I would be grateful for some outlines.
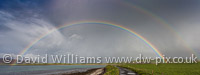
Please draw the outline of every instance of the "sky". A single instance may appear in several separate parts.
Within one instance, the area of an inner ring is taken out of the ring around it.
[[[198,0],[131,0],[11,0],[1,0],[0,3],[0,56],[7,53],[15,55],[19,54],[23,50],[31,43],[36,39],[45,33],[49,32],[57,27],[70,23],[74,22],[85,21],[105,21],[115,23],[135,31],[136,32],[147,39],[149,41],[163,54],[167,56],[184,56],[191,56],[192,53],[199,57],[200,53],[200,24],[200,1]],[[143,56],[157,56],[155,52],[146,44],[143,41],[127,32],[113,27],[99,24],[81,24],[64,28],[60,30],[57,30],[39,41],[30,48],[24,55],[30,56],[46,54],[63,54],[72,53],[77,54],[81,56],[130,56],[134,57],[140,55],[138,54],[143,54]],[[165,23],[160,22],[164,21]],[[141,12],[146,11],[148,12]]]

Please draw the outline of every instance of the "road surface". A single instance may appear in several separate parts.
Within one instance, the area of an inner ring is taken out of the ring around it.
[[[120,67],[117,68],[120,70],[120,75],[139,75],[134,72],[128,69]]]

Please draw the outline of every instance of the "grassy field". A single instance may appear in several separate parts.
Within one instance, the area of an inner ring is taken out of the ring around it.
[[[106,73],[105,71],[104,75],[119,75],[119,69],[116,67],[111,65],[107,65],[105,68]]]
[[[153,75],[151,74],[156,75],[200,75],[200,63],[196,63],[198,64],[160,64],[156,66],[155,64],[129,64],[121,65],[119,66],[124,67],[132,70],[136,72],[141,75]]]

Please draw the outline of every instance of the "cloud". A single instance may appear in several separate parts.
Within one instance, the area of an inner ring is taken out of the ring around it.
[[[68,38],[73,39],[81,39],[83,38],[79,35],[75,34],[72,35]]]
[[[49,22],[43,19],[37,18],[35,18],[21,19],[14,16],[10,13],[2,11],[0,11],[0,13],[1,21],[5,21],[1,24],[5,27],[9,28],[9,30],[7,31],[2,31],[1,37],[0,40],[1,40],[0,44],[1,48],[9,48],[16,49],[12,51],[10,51],[15,53],[20,52],[19,48],[20,49],[21,49],[25,48],[29,43],[35,42],[33,41],[35,40],[41,36],[45,34],[43,33],[47,33],[51,31],[56,28]],[[62,35],[59,31],[55,31],[51,36],[51,38],[48,38],[48,41],[52,42],[47,44],[43,41],[41,45],[40,43],[40,47],[48,45],[49,46],[59,45],[61,44],[57,42],[59,42],[64,41],[64,37]],[[7,50],[5,50],[3,51],[7,52],[6,51]],[[9,51],[7,51],[8,52],[11,52]]]
[[[0,11],[0,53],[12,53],[17,54],[21,51],[36,39],[55,28],[66,23],[83,20],[94,20],[107,21],[122,25],[123,26],[133,30],[144,37],[153,44],[164,54],[168,56],[187,56],[191,55],[189,50],[185,46],[181,39],[176,37],[176,33],[180,34],[184,41],[190,46],[194,49],[199,52],[199,22],[194,22],[199,20],[199,10],[195,10],[200,6],[197,2],[193,2],[188,3],[189,7],[186,8],[184,1],[179,4],[175,3],[169,6],[168,3],[172,3],[167,1],[162,2],[158,1],[147,4],[140,1],[133,1],[133,3],[152,12],[157,16],[163,17],[169,22],[176,32],[171,31],[165,26],[159,22],[154,20],[155,18],[145,14],[135,9],[130,6],[127,6],[119,1],[109,1],[105,0],[97,1],[84,1],[80,0],[76,1],[68,1],[65,0],[61,1],[50,2],[30,1],[16,1],[16,3],[5,3],[3,7]],[[64,28],[51,33],[40,40],[30,48],[27,52],[27,54],[37,55],[38,54],[56,54],[75,53],[90,56],[88,55],[103,56],[136,56],[140,53],[149,56],[155,56],[155,52],[146,44],[135,36],[121,30],[109,26],[98,24],[81,24]],[[160,6],[166,8],[161,10]],[[182,12],[187,10],[189,12]]]
[[[51,33],[44,37],[31,47],[26,53],[26,54],[30,55],[36,55],[41,54],[39,55],[48,54],[61,54],[72,53],[81,55],[86,56],[136,56],[140,53],[141,53],[147,56],[155,56],[155,54],[151,48],[149,47],[143,42],[134,36],[127,33],[122,30],[117,29],[107,26],[95,24],[91,25],[87,25],[83,26],[71,27],[70,29],[56,30],[57,31]],[[4,40],[0,43],[1,48],[9,48],[12,46],[13,51],[9,50],[5,50],[2,52],[6,52],[18,54],[20,52],[36,39],[37,39],[46,33],[51,32],[51,30],[56,28],[55,25],[54,25],[43,18],[27,17],[27,19],[23,19],[15,17],[11,13],[7,13],[2,11],[4,13],[1,15],[5,14],[9,16],[5,16],[1,18],[6,20],[4,21],[3,25],[11,30],[5,31],[2,34],[4,38],[0,38],[0,40]]]

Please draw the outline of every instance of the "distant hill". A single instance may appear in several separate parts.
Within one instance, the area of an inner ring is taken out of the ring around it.
[[[0,64],[5,64],[7,63],[4,63],[3,58],[0,58]],[[12,64],[16,62],[17,60],[16,59],[12,59],[12,62],[8,64]]]
[[[16,61],[16,59],[12,59],[12,62],[10,63],[5,63],[3,62],[3,58],[0,58],[0,64],[16,64],[17,59]],[[23,62],[19,64],[25,64],[25,61],[21,61]],[[19,61],[20,61],[20,60],[19,59]],[[32,61],[31,60],[31,62],[32,62]]]

